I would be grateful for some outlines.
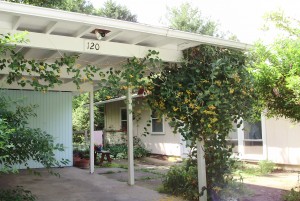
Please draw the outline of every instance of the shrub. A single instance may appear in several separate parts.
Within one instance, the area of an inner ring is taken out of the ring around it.
[[[190,200],[191,201],[198,200],[199,195],[198,188],[198,182],[197,167],[193,165],[189,162],[191,161],[187,161],[182,164],[183,165],[172,166],[168,172],[163,178],[163,187],[161,190],[167,193],[178,196],[182,196],[186,199]]]
[[[292,188],[291,191],[289,191],[282,196],[282,200],[287,201],[299,201],[300,199],[300,194],[299,187],[294,187],[296,188]]]
[[[4,190],[0,189],[0,200],[3,201],[35,201],[36,199],[37,198],[33,195],[32,195],[30,191],[26,190],[25,190],[20,186],[18,186],[14,189],[10,189]]]
[[[207,190],[208,197],[210,200],[215,198],[219,199],[221,190],[227,190],[227,194],[231,193],[232,190],[228,189],[229,185],[235,182],[233,178],[232,173],[237,167],[238,164],[236,159],[231,157],[232,153],[232,146],[228,146],[224,135],[216,135],[205,142],[205,148],[206,172],[207,181],[207,185],[205,189],[203,187],[202,191]],[[197,170],[196,149],[192,148],[191,158],[184,163],[182,167],[178,167],[170,170],[165,179],[163,185],[167,193],[170,193],[182,196],[189,200],[197,200],[199,195],[198,190]]]
[[[276,164],[271,161],[266,160],[262,160],[261,162],[260,160],[258,164],[260,169],[261,174],[266,175],[264,174],[268,174],[274,171]]]
[[[108,149],[113,157],[116,158],[122,159],[124,158],[128,158],[128,149],[126,144],[124,143],[122,144],[117,144],[111,145],[107,144],[104,149]],[[150,151],[147,150],[144,146],[144,145],[139,138],[135,136],[133,141],[134,155],[135,158],[140,158],[149,155]]]

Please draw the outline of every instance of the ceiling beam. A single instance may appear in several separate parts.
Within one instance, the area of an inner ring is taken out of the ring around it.
[[[77,29],[76,33],[73,34],[73,37],[78,38],[79,38],[86,34],[87,33],[91,32],[94,28],[95,27],[89,26],[85,26],[81,27],[78,31]]]
[[[103,38],[104,41],[110,41],[123,33],[123,31],[117,31],[115,32],[114,32],[108,35],[108,36]]]
[[[169,44],[177,40],[173,38],[169,39],[171,38],[166,38],[164,39],[159,41],[154,44],[153,47],[161,47]]]
[[[40,33],[29,32],[25,37],[30,40],[28,43],[18,43],[17,45],[21,46],[52,50],[56,50],[90,54],[104,55],[129,58],[133,57],[142,58],[148,53],[148,50],[155,50],[159,52],[159,56],[163,61],[170,62],[178,62],[182,57],[182,51],[168,49],[154,48],[136,45],[126,44],[113,42],[93,40],[64,36],[52,35],[48,35]],[[20,31],[15,31],[4,29],[0,29],[1,34],[11,33],[12,34],[16,33],[20,33]]]
[[[130,44],[131,44],[135,45],[144,41],[152,37],[151,35],[147,35],[141,34],[140,36],[128,42]]]
[[[79,92],[77,91],[84,92],[88,92],[93,90],[93,86],[92,84],[88,82],[80,84],[80,89],[77,89],[77,87],[74,83],[70,82],[69,83],[63,84],[56,86],[53,88],[48,88],[49,91],[64,91]],[[6,81],[0,80],[0,83],[1,89],[20,89],[29,90],[33,90],[35,89],[31,86],[27,84],[25,87],[21,87],[21,86],[16,83],[18,82],[13,82],[12,84],[8,84]]]
[[[12,30],[16,30],[19,26],[21,22],[21,17],[20,16],[16,16],[13,20],[12,26]]]
[[[50,34],[56,27],[58,23],[58,22],[53,21],[49,23],[46,27],[44,31],[45,34]]]

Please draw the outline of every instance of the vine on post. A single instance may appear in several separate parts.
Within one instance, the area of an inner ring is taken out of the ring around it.
[[[255,100],[252,79],[245,66],[245,54],[240,51],[206,45],[203,45],[190,49],[184,52],[184,62],[167,67],[156,77],[152,79],[153,83],[149,85],[147,89],[152,92],[148,97],[149,105],[162,114],[166,114],[177,132],[181,133],[186,140],[191,140],[191,146],[194,147],[197,140],[203,140],[205,144],[205,157],[207,165],[207,187],[209,191],[226,185],[226,175],[230,174],[230,170],[234,165],[234,161],[230,159],[232,152],[232,147],[227,145],[226,138],[233,127],[233,122],[237,123],[237,127],[242,123],[241,118],[248,118],[253,115],[253,107]]]

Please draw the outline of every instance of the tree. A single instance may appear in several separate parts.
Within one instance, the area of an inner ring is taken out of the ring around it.
[[[182,3],[179,8],[176,7],[168,9],[168,12],[166,17],[169,22],[168,22],[170,27],[178,30],[190,32],[203,34],[213,36],[217,34],[218,28],[217,30],[218,25],[217,23],[213,21],[208,18],[203,17],[201,13],[198,9],[199,8],[194,8],[188,3]]]
[[[271,117],[273,116],[289,118],[294,121],[300,121],[300,27],[300,21],[289,17],[286,17],[283,12],[278,11],[276,12],[268,13],[265,18],[278,29],[282,32],[283,35],[275,40],[271,45],[265,45],[261,42],[258,42],[250,55],[249,64],[252,68],[252,72],[255,78],[255,90],[267,111],[267,115]]]
[[[98,10],[97,15],[110,18],[122,20],[128,21],[137,22],[137,16],[133,14],[124,6],[120,5],[115,2],[111,0],[107,0],[104,4],[104,7]]]
[[[95,10],[93,6],[90,2],[91,1],[81,0],[54,0],[50,1],[36,0],[4,0],[7,1],[11,2],[27,4],[41,7],[45,7],[49,8],[60,9],[73,12],[77,12],[89,14],[94,14]]]
[[[122,20],[136,22],[137,20],[137,16],[131,13],[129,9],[124,6],[120,5],[115,2],[111,0],[107,0],[104,4],[103,8],[97,9],[95,8],[89,0],[55,0],[51,1],[35,0],[6,0],[4,1],[26,4],[33,5],[35,6],[51,8],[74,12],[89,14],[110,18]]]

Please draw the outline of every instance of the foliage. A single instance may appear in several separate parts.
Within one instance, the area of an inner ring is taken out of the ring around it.
[[[198,183],[198,178],[197,164],[195,159],[189,158],[184,163],[180,165],[176,165],[172,166],[170,170],[163,178],[163,187],[159,190],[162,192],[168,193],[173,195],[182,196],[186,199],[191,201],[195,200],[199,200]],[[210,191],[210,195],[209,199],[212,200],[229,200],[227,199],[235,197],[237,198],[247,194],[241,182],[231,178],[227,178],[226,185],[221,186],[214,186]]]
[[[223,38],[228,38],[229,40],[233,40],[238,41],[237,36],[229,32],[230,31],[224,32],[220,30],[219,29],[219,23],[214,21],[208,17],[203,16],[200,10],[199,10],[191,4],[187,2],[184,3],[183,3],[178,7],[168,8],[168,12],[166,16],[168,26],[174,29],[201,34]]]
[[[270,173],[273,172],[276,166],[274,162],[266,160],[261,160],[263,161],[259,161],[258,163],[261,174],[265,175]]]
[[[51,8],[74,12],[89,14],[95,15],[122,20],[136,22],[137,20],[137,16],[133,14],[124,6],[119,5],[115,2],[111,0],[107,0],[104,4],[104,8],[96,9],[89,0],[54,0],[50,1],[36,0],[6,0],[4,1],[26,4],[34,5],[35,6]]]
[[[166,114],[169,118],[176,131],[182,134],[184,138],[192,141],[193,146],[197,140],[203,140],[205,145],[204,149],[207,166],[207,177],[208,189],[212,189],[215,185],[222,186],[226,181],[225,177],[234,165],[230,158],[232,151],[232,147],[227,147],[225,139],[232,127],[232,121],[236,122],[238,126],[242,123],[241,118],[253,118],[253,106],[256,104],[251,77],[246,68],[245,63],[245,54],[239,51],[204,45],[187,50],[184,54],[185,59],[181,64],[165,68],[157,78],[153,80],[153,84],[148,86],[148,90],[153,92],[148,97],[149,105],[158,112]]]
[[[72,102],[73,108],[73,112],[72,120],[73,130],[76,131],[90,130],[89,123],[89,104],[88,93],[84,93],[86,94],[81,94],[73,98]],[[94,128],[95,130],[99,130],[103,129],[104,125],[104,116],[103,111],[104,113],[104,108],[103,104],[98,106],[94,106]],[[96,102],[100,101],[99,96],[99,92],[96,92],[94,96],[94,101]]]
[[[246,176],[257,176],[266,175],[271,173],[275,170],[276,166],[272,161],[267,160],[263,160],[263,161],[258,162],[258,164],[251,164],[244,162],[243,162],[237,166],[239,167],[236,170],[235,174],[243,177]]]
[[[280,30],[286,34],[287,34],[288,37],[299,37],[300,35],[300,31],[299,27],[300,23],[300,20],[291,17],[286,15],[282,10],[279,10],[267,13],[266,13],[264,17],[266,21],[265,27],[264,27],[267,32],[273,24],[278,30]]]
[[[299,30],[300,21],[286,17],[281,13],[276,12],[269,14],[269,19],[279,28],[289,34],[279,38],[269,45],[265,45],[260,42],[257,43],[249,56],[249,64],[252,69],[252,73],[255,79],[255,90],[267,111],[267,115],[272,117],[273,116],[289,118],[294,121],[300,121],[300,59],[300,39],[299,35],[300,29]]]
[[[45,92],[49,88],[53,88],[54,86],[62,84],[62,81],[59,79],[62,72],[65,71],[71,75],[72,75],[73,83],[79,88],[80,83],[82,83],[88,80],[91,81],[93,76],[98,72],[101,76],[102,72],[94,66],[87,66],[84,68],[77,68],[81,66],[75,66],[75,61],[78,56],[64,56],[50,64],[42,61],[33,60],[29,60],[25,59],[23,55],[19,52],[15,52],[14,46],[9,46],[6,44],[13,42],[14,38],[19,42],[25,41],[21,37],[20,39],[19,35],[13,35],[8,34],[4,35],[0,35],[0,56],[1,54],[0,63],[0,70],[8,69],[9,73],[6,79],[6,83],[11,84],[15,82],[24,88],[27,84],[31,86],[36,90]],[[24,74],[27,74],[34,77],[28,78],[24,76]],[[5,54],[8,58],[3,58]]]
[[[113,158],[117,159],[117,158],[121,159],[123,158],[127,158],[127,146],[124,142],[123,144],[119,144],[109,145],[109,144],[105,146],[105,149],[108,149],[110,152]]]
[[[123,158],[128,158],[128,148],[126,143],[122,143],[124,144],[119,144],[109,145],[109,144],[105,146],[105,149],[108,149],[113,157],[116,158],[122,159]],[[150,151],[147,150],[141,140],[136,136],[134,136],[133,140],[134,158],[139,158],[144,157],[149,155]]]
[[[77,156],[82,159],[84,158],[85,159],[90,159],[90,151],[89,146],[83,146],[85,147],[75,148],[73,150],[73,155]]]
[[[190,161],[186,162],[182,165],[178,165],[172,166],[168,172],[163,178],[163,187],[162,191],[163,191],[170,194],[178,196],[182,196],[186,199],[193,201],[194,200],[199,200],[198,183],[197,166],[191,165]]]
[[[2,166],[0,170],[0,173],[7,173],[13,171],[13,164],[20,164],[24,163],[25,166],[28,167],[27,161],[31,159],[42,164],[44,167],[49,168],[55,166],[59,166],[62,164],[66,164],[68,161],[65,160],[57,161],[55,157],[55,151],[63,151],[64,149],[62,144],[54,144],[54,137],[44,132],[39,129],[33,129],[28,127],[28,118],[36,116],[33,110],[36,106],[32,105],[26,106],[18,105],[10,100],[1,95],[0,98],[0,137],[1,141],[0,146],[0,163]]]
[[[5,190],[4,189],[0,189],[0,200],[3,201],[35,201],[36,199],[37,198],[33,195],[32,195],[30,191],[26,190],[24,190],[21,186],[17,186],[17,187],[13,189],[9,189]]]
[[[186,2],[186,3],[181,4],[179,8],[175,7],[173,8],[169,8],[168,11],[166,18],[168,19],[170,25],[168,25],[172,28],[179,30],[196,33],[199,33],[212,36],[216,34],[218,24],[208,18],[203,17],[200,11],[196,8]]]
[[[299,201],[300,199],[300,194],[299,187],[294,187],[296,188],[293,188],[289,191],[285,193],[282,197],[283,200],[286,201]]]
[[[100,9],[97,13],[97,15],[110,18],[122,20],[136,22],[137,20],[137,16],[133,14],[124,6],[120,5],[115,2],[111,0],[107,0],[104,4],[104,8]]]

